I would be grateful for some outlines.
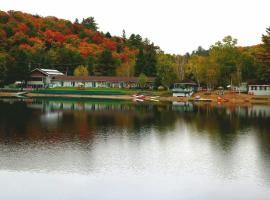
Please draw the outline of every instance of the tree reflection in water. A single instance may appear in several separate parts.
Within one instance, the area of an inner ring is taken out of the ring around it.
[[[270,135],[270,106],[256,105],[246,107],[236,106],[224,107],[226,106],[194,105],[190,103],[135,103],[127,101],[98,100],[46,99],[29,99],[25,100],[11,99],[1,99],[0,104],[0,145],[28,144],[31,145],[53,144],[55,146],[61,146],[73,143],[76,144],[76,148],[85,149],[86,152],[95,147],[99,141],[108,141],[117,138],[121,140],[123,138],[139,146],[145,140],[149,140],[149,136],[154,137],[164,146],[169,145],[165,142],[170,138],[178,138],[176,145],[185,145],[186,139],[192,145],[189,150],[196,149],[203,154],[203,149],[197,148],[210,148],[217,170],[222,170],[222,173],[229,174],[235,170],[236,163],[241,161],[236,161],[239,151],[244,152],[246,148],[251,148],[245,153],[258,156],[253,160],[257,160],[260,165],[263,179],[270,181]]]

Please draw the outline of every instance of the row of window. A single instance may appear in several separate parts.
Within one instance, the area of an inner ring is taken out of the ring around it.
[[[251,90],[270,90],[270,86],[250,86]]]

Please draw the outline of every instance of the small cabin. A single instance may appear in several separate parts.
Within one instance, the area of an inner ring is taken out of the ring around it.
[[[173,96],[180,97],[190,97],[193,93],[197,92],[198,88],[198,86],[195,82],[189,81],[187,82],[183,82],[175,83],[173,89],[172,88]]]
[[[270,85],[249,85],[248,88],[248,93],[253,95],[260,96],[270,96]]]

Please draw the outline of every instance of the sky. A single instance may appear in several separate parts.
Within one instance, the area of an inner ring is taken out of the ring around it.
[[[54,16],[73,21],[77,18],[81,20],[90,16],[93,16],[98,24],[99,30],[105,32],[109,31],[113,35],[121,35],[124,28],[128,37],[132,33],[139,34],[144,38],[148,38],[162,49],[165,53],[182,54],[190,52],[200,46],[207,48],[227,35],[230,35],[238,39],[238,46],[248,46],[257,44],[261,42],[261,37],[270,25],[270,0],[71,0],[0,0],[0,10],[6,11],[11,10],[21,11],[33,14],[38,14],[42,16]]]

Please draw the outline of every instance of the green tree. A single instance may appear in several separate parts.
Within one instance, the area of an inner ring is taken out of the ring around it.
[[[167,54],[160,54],[158,55],[157,64],[157,80],[159,80],[164,87],[168,89],[172,86],[175,81],[177,81],[176,66],[177,66],[173,57]]]
[[[156,51],[155,53],[154,49],[146,50],[140,49],[139,52],[136,57],[135,70],[135,75],[137,76],[141,73],[143,73],[148,76],[155,76],[156,74],[156,64],[157,66]]]
[[[93,55],[89,55],[86,60],[86,65],[88,69],[89,75],[94,75],[94,68],[96,61],[95,57]]]
[[[270,27],[266,29],[266,34],[262,36],[262,42],[263,42],[259,53],[257,57],[258,57],[260,63],[260,67],[258,69],[257,73],[258,81],[262,83],[269,83],[270,79]]]
[[[257,74],[257,68],[258,70],[260,66],[256,59],[255,55],[257,50],[256,48],[252,47],[242,48],[239,60],[239,65],[241,69],[241,77],[242,81],[246,82],[250,81],[254,81],[258,78],[256,76]]]
[[[56,62],[54,68],[58,69],[58,70],[62,71],[65,69],[67,69],[67,73],[68,75],[72,75],[76,66],[77,66],[84,63],[84,59],[80,53],[76,50],[63,47],[64,48],[57,48],[55,49],[56,53]]]
[[[105,35],[105,37],[110,39],[111,38],[113,37],[111,36],[110,32],[107,32]]]
[[[147,76],[145,74],[141,73],[138,78],[138,83],[140,86],[140,88],[144,88],[145,85],[147,81]]]
[[[130,47],[137,48],[142,48],[143,46],[142,38],[139,34],[135,35],[136,34],[131,34],[128,40],[128,44]]]
[[[7,69],[8,71],[7,64],[8,55],[4,53],[0,53],[0,84],[1,86],[4,82],[6,78],[7,74]]]
[[[143,69],[143,68],[145,65],[145,61],[143,49],[140,49],[136,57],[135,64],[135,75],[137,76],[142,73]]]
[[[31,56],[30,52],[24,49],[20,49],[14,48],[11,53],[12,56],[14,60],[13,62],[9,64],[9,69],[8,67],[7,74],[8,78],[7,82],[11,83],[16,81],[20,81],[23,83],[22,86],[26,84],[29,78],[29,77],[31,70]]]
[[[117,63],[116,58],[115,60],[112,56],[112,52],[108,49],[105,49],[100,55],[98,59],[98,62],[95,70],[95,74],[98,75],[114,76],[116,73],[116,69]]]
[[[196,49],[198,50],[193,51],[192,54],[193,55],[204,56],[208,56],[209,54],[209,50],[206,50],[200,46]]]
[[[97,23],[95,21],[94,17],[89,17],[87,18],[82,20],[81,24],[85,27],[89,29],[91,29],[95,31],[99,30],[98,29]]]
[[[88,76],[89,72],[88,73],[88,68],[86,66],[80,65],[79,66],[75,68],[74,72],[74,76]]]
[[[239,59],[238,61],[240,55],[239,51],[236,47],[237,41],[237,39],[233,39],[231,36],[227,36],[221,41],[219,41],[214,44],[216,45],[212,45],[209,52],[211,60],[216,63],[219,70],[219,76],[218,81],[219,79],[219,84],[225,86],[232,83],[232,81],[240,70],[238,65],[239,61]]]
[[[122,31],[122,37],[125,41],[126,39],[126,33],[124,29]]]

